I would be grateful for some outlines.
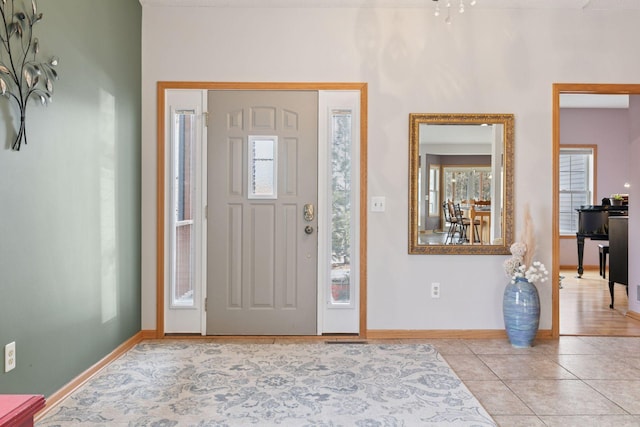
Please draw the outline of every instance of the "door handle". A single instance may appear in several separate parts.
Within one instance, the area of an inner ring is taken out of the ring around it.
[[[313,221],[315,216],[314,213],[314,205],[312,204],[305,204],[303,210],[303,216],[305,220],[305,221],[309,222]],[[306,233],[309,234],[311,233]]]

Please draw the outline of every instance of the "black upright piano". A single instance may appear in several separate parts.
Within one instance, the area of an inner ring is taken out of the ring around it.
[[[609,227],[608,220],[609,216],[625,216],[628,212],[628,205],[617,206],[603,205],[585,205],[577,209],[579,216],[579,223],[577,235],[578,267],[578,277],[581,277],[583,273],[583,261],[584,243],[586,237],[592,240],[609,240]]]
[[[616,216],[609,219],[609,242],[610,250],[609,287],[611,299],[610,309],[614,309],[614,284],[617,283],[624,285],[628,296],[628,216]]]

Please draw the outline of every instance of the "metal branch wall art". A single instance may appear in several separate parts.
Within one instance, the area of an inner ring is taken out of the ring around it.
[[[28,100],[34,98],[45,106],[52,101],[53,81],[59,77],[54,67],[58,65],[58,58],[54,57],[45,62],[38,62],[36,58],[39,51],[39,41],[33,34],[33,26],[42,20],[43,14],[38,12],[35,0],[31,1],[31,10],[27,11],[24,5],[16,6],[14,0],[0,0],[0,11],[3,25],[0,29],[0,88],[1,95],[9,99],[9,103],[15,103],[19,109],[20,117],[20,123],[15,140],[12,145],[13,150],[19,150],[22,143],[27,144],[27,139],[25,125],[25,116]]]

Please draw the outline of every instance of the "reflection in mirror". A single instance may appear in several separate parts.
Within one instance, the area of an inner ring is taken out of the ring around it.
[[[409,173],[410,201],[409,254],[509,254],[509,248],[513,240],[513,145],[514,117],[510,114],[421,114],[410,114],[410,156]]]

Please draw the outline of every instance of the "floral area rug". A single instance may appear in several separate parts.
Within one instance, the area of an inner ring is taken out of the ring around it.
[[[364,427],[417,426],[495,426],[494,421],[434,348],[425,344],[232,344],[207,341],[144,341],[109,365],[74,393],[62,401],[37,423],[37,427],[70,426],[281,426],[360,426]]]

